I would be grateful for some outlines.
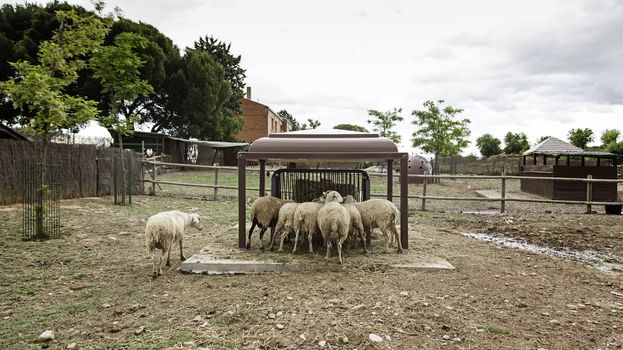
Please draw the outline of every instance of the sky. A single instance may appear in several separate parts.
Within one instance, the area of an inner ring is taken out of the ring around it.
[[[422,153],[409,147],[414,128],[411,111],[422,108],[426,100],[445,100],[446,104],[465,110],[459,117],[471,119],[471,144],[463,153],[479,155],[474,141],[485,132],[501,139],[509,131],[526,133],[531,144],[545,134],[565,140],[571,128],[591,128],[596,135],[594,145],[599,144],[599,137],[605,128],[623,128],[623,1],[605,0],[436,1],[408,0],[369,1],[181,0],[153,0],[149,1],[109,0],[106,8],[120,7],[127,18],[152,24],[171,39],[182,50],[200,37],[210,34],[230,44],[233,54],[242,56],[241,66],[246,70],[246,84],[252,87],[252,99],[267,105],[276,112],[285,109],[301,122],[311,118],[319,120],[324,128],[341,123],[350,123],[367,127],[367,109],[388,110],[401,107],[404,120],[395,127],[402,137],[401,150]],[[92,9],[89,1],[68,1]]]

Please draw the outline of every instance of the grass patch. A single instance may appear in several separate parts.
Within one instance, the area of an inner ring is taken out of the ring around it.
[[[490,325],[486,327],[486,330],[491,333],[497,335],[507,335],[511,334],[511,330],[510,329],[495,325]]]

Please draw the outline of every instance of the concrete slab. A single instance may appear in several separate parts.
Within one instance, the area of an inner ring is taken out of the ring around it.
[[[226,274],[248,274],[282,272],[325,271],[341,271],[345,267],[332,263],[302,264],[294,262],[290,263],[276,262],[268,259],[264,260],[246,260],[241,256],[237,256],[236,250],[224,251],[208,246],[189,258],[181,264],[180,271],[187,273],[192,273],[213,275]],[[452,271],[456,268],[446,260],[436,257],[427,257],[409,256],[405,253],[405,259],[404,263],[386,265],[390,268],[404,269],[424,271]]]

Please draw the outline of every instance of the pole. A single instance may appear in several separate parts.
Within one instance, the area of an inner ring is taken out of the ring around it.
[[[591,202],[592,200],[592,175],[587,175],[587,180],[586,200],[587,202]],[[591,204],[587,204],[587,212],[589,215],[592,211],[592,207]]]
[[[259,161],[259,197],[261,197],[265,196],[265,168],[266,160],[262,159],[260,160]]]
[[[219,168],[215,168],[214,179],[214,199],[215,201],[218,200],[218,178]]]
[[[387,200],[392,201],[393,201],[393,160],[388,158],[387,163]]]
[[[505,205],[506,201],[504,200],[506,197],[506,181],[505,172],[502,173],[501,196],[501,204],[500,211],[501,213],[505,213]]]
[[[238,210],[239,214],[238,223],[239,227],[238,231],[239,235],[239,248],[242,249],[246,248],[246,160],[245,156],[238,153]]]
[[[422,196],[422,206],[421,210],[424,211],[426,210],[426,201],[427,183],[427,178],[426,174],[423,174],[424,178],[423,176]]]
[[[400,227],[401,243],[402,247],[405,251],[409,248],[408,235],[408,177],[408,155],[406,154],[401,158],[400,183],[400,221],[401,229]]]

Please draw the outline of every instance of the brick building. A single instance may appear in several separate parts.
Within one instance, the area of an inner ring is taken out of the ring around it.
[[[250,143],[259,138],[267,136],[270,133],[276,133],[292,131],[292,124],[286,119],[279,116],[266,105],[251,100],[251,88],[247,86],[247,92],[246,97],[241,99],[241,114],[245,121],[243,128],[237,133],[236,138]]]

